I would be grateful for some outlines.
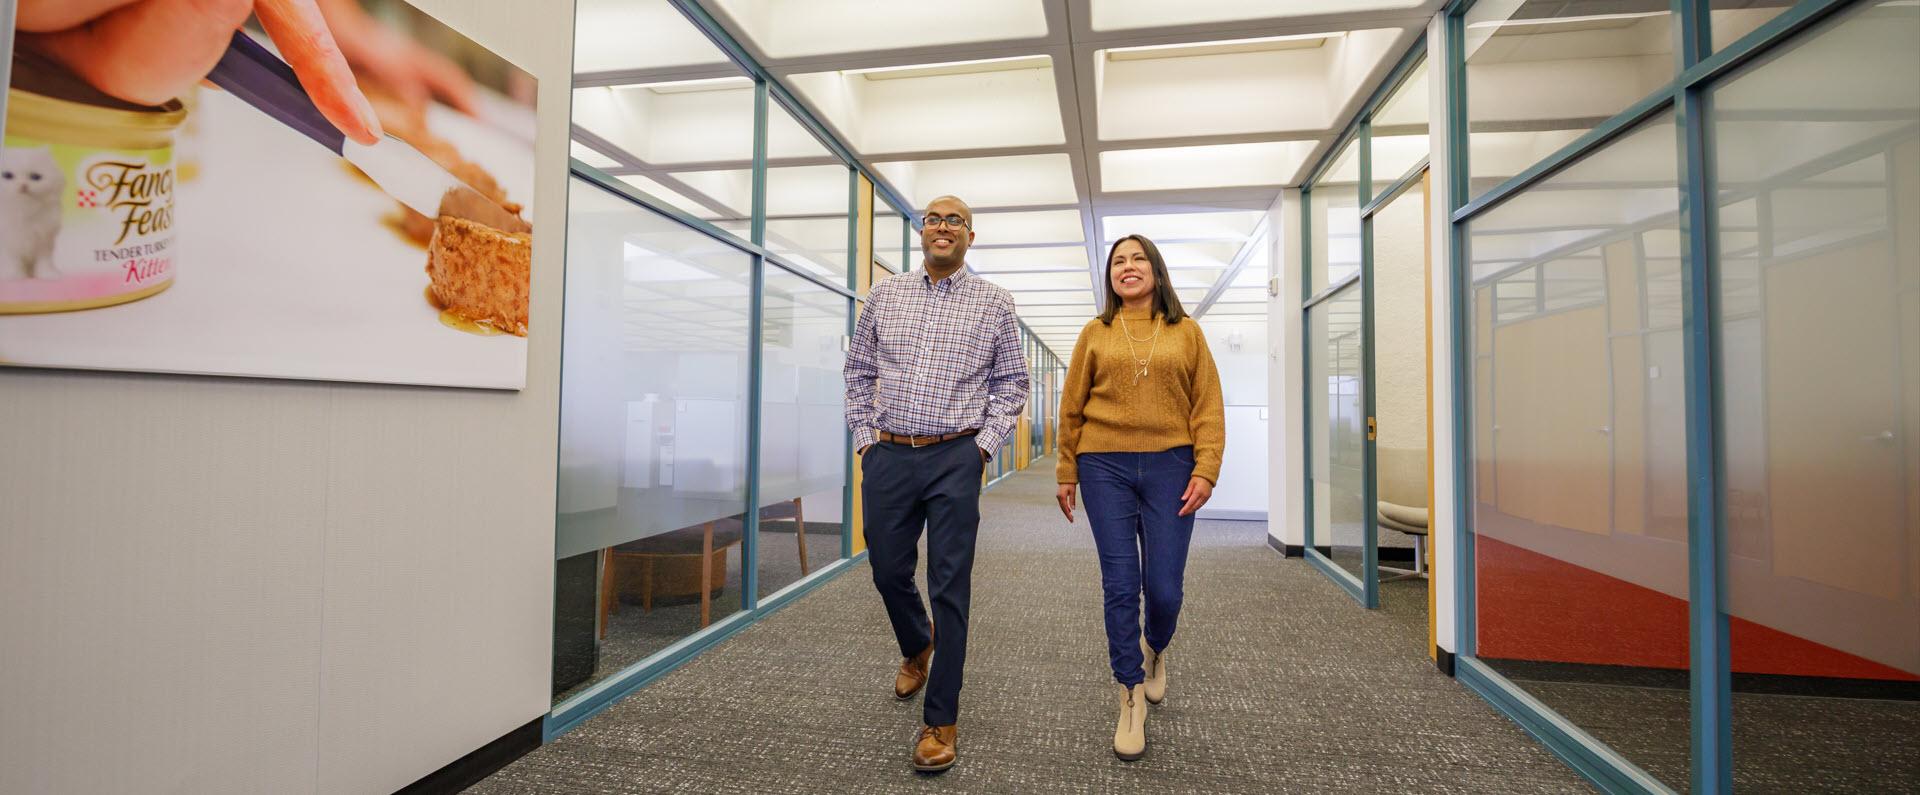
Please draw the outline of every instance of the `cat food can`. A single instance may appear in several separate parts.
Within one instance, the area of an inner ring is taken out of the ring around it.
[[[171,285],[177,272],[174,138],[187,113],[178,100],[157,107],[132,104],[99,93],[57,67],[30,57],[16,57],[0,160],[0,314],[59,312],[121,304],[154,295]]]

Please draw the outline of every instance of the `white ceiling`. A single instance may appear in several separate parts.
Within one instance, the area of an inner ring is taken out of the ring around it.
[[[1283,186],[1297,185],[1417,36],[1443,0],[976,0],[932,6],[870,0],[699,0],[700,4],[875,173],[916,206],[942,194],[956,194],[975,207],[977,240],[969,263],[1015,293],[1022,317],[1064,359],[1081,324],[1094,310],[1107,246],[1114,237],[1139,232],[1160,242],[1188,310],[1255,323],[1264,315],[1264,212]],[[574,155],[696,215],[722,222],[740,217],[750,197],[752,89],[738,70],[665,0],[579,0]],[[770,139],[769,217],[817,215],[846,202],[831,189],[831,156],[786,114],[776,112]],[[845,250],[844,236],[817,218],[791,218],[784,245],[818,267]],[[1412,103],[1399,114],[1424,116]]]

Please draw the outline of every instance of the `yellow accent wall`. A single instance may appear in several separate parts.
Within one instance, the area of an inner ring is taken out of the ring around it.
[[[873,215],[874,197],[872,183],[863,175],[857,175],[858,185],[856,191],[856,262],[866,264],[855,268],[856,291],[863,299],[871,290],[873,250]],[[865,550],[863,511],[861,457],[857,451],[854,455],[851,488],[851,512],[850,521],[853,553],[857,554]],[[864,307],[864,301],[855,301],[855,315]]]

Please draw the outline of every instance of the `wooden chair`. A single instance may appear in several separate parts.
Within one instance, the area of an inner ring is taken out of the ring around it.
[[[777,503],[763,507],[760,512],[760,519],[763,525],[768,521],[791,520],[794,524],[800,565],[803,577],[810,573],[810,569],[801,497],[790,501]]]
[[[721,580],[724,584],[726,550],[741,542],[744,529],[741,516],[733,516],[603,549],[597,632],[604,638],[607,618],[618,611],[617,584],[620,563],[625,559],[641,563],[641,597],[643,611],[651,612],[654,594],[656,562],[662,558],[695,559],[700,568],[700,628],[711,624],[711,600],[715,555],[720,556]],[[794,524],[802,577],[810,574],[810,568],[801,498],[762,507],[760,514],[761,522],[791,520]]]
[[[715,562],[720,566],[720,584],[724,585],[728,549],[740,543],[744,528],[738,517],[728,517],[626,543],[602,550],[602,574],[599,591],[598,634],[604,638],[607,617],[618,610],[618,601],[616,592],[621,561],[638,561],[641,565],[641,595],[643,611],[651,612],[655,587],[656,562],[662,559],[694,560],[699,569],[700,626],[704,628],[711,623],[711,599],[715,587],[714,574]]]

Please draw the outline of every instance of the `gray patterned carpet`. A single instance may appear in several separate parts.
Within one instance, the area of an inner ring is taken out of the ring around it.
[[[960,763],[943,775],[926,778],[910,771],[908,749],[918,730],[919,704],[895,702],[889,691],[897,653],[865,568],[856,568],[469,790],[476,793],[872,793],[893,792],[1052,793],[1165,792],[1565,793],[1592,789],[1482,700],[1437,671],[1426,657],[1423,584],[1392,583],[1382,611],[1366,612],[1306,563],[1283,560],[1265,545],[1263,524],[1202,521],[1190,560],[1181,628],[1170,650],[1170,698],[1148,716],[1148,756],[1132,764],[1117,761],[1110,750],[1116,693],[1105,663],[1097,564],[1083,524],[1066,525],[1052,503],[1051,465],[1044,462],[988,491],[976,562],[972,633],[959,731]]]

